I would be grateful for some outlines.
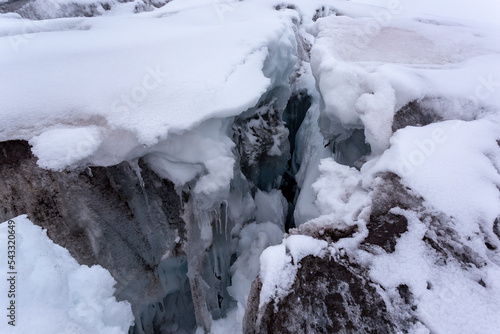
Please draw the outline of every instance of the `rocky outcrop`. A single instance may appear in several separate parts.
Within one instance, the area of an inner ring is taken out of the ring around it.
[[[136,165],[125,162],[111,167],[92,167],[81,170],[56,172],[39,168],[26,141],[8,141],[0,143],[0,191],[1,201],[0,220],[4,221],[21,214],[27,214],[32,221],[47,230],[48,236],[56,243],[66,248],[79,263],[89,265],[98,264],[109,270],[118,283],[117,296],[132,302],[136,311],[148,304],[161,299],[169,289],[177,290],[182,284],[185,291],[181,292],[187,301],[191,301],[189,286],[181,283],[169,284],[162,279],[166,266],[173,272],[185,273],[186,268],[182,245],[185,235],[185,224],[181,217],[182,200],[170,181],[160,178],[139,159]],[[189,302],[181,301],[186,308],[192,307]],[[172,258],[166,263],[163,259]]]
[[[435,287],[442,283],[438,277],[440,271],[450,271],[456,273],[457,268],[461,268],[464,279],[469,279],[486,288],[486,280],[477,278],[487,274],[481,271],[488,266],[489,259],[472,248],[456,226],[454,219],[434,209],[411,189],[405,186],[397,175],[390,173],[378,174],[369,194],[372,200],[367,214],[356,225],[348,226],[332,217],[317,221],[313,220],[302,225],[297,229],[290,229],[289,236],[304,235],[329,244],[326,256],[306,256],[299,262],[292,286],[286,289],[285,295],[276,287],[274,296],[269,301],[261,300],[261,292],[275,287],[264,287],[259,277],[254,281],[248,300],[243,326],[246,334],[267,333],[413,333],[417,328],[426,332],[426,310],[420,310],[421,302],[415,296],[415,280],[431,295],[437,291],[449,291],[447,285]],[[395,253],[416,252],[405,247],[420,247],[428,262],[425,268],[436,273],[428,282],[423,272],[409,280],[413,285],[404,283],[408,274],[398,269],[402,264]],[[373,264],[377,258],[391,259],[394,275],[401,275],[400,282],[392,277],[385,280],[376,279],[385,273],[372,274],[379,269]],[[492,252],[496,250],[497,241],[492,231],[483,231],[486,249]],[[287,247],[287,255],[301,250],[297,249]],[[446,302],[438,293],[436,303]],[[285,266],[294,266],[293,259]]]
[[[277,302],[271,301],[259,309],[259,302],[260,282],[255,283],[252,288],[252,292],[248,300],[247,312],[244,323],[244,333],[248,334],[267,333],[390,333],[396,333],[395,326],[390,320],[385,303],[372,282],[368,281],[366,273],[358,266],[352,263],[346,258],[338,259],[320,258],[312,256],[307,256],[300,263],[300,267],[290,293],[284,298]]]

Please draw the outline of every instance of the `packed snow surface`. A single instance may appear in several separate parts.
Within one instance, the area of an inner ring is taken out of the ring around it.
[[[90,18],[66,18],[57,20],[29,21],[13,15],[0,16],[0,46],[2,50],[0,85],[0,140],[18,139],[30,140],[41,167],[55,169],[73,166],[82,160],[99,164],[113,164],[142,155],[153,145],[166,140],[173,133],[179,134],[209,119],[235,116],[256,105],[263,94],[284,76],[294,60],[292,53],[295,47],[291,18],[296,15],[266,9],[261,5],[249,3],[231,3],[225,4],[192,2],[187,5],[175,2],[159,10],[132,16],[113,15]],[[113,140],[117,147],[111,148],[100,143]],[[259,11],[258,20],[247,12]]]
[[[1,333],[45,333],[49,334],[64,333],[88,333],[111,334],[128,333],[129,326],[133,324],[133,317],[130,305],[127,301],[118,301],[113,297],[115,281],[107,270],[98,265],[91,267],[79,265],[67,250],[53,243],[47,236],[46,231],[35,225],[24,216],[13,218],[14,225],[5,222],[0,225],[0,235],[3,252],[7,253],[7,242],[11,225],[15,227],[15,293],[16,317],[15,326],[8,325],[4,315],[0,327]],[[5,309],[12,299],[7,296],[10,285],[5,278],[0,281],[2,308]],[[4,260],[0,266],[3,274],[11,271]]]

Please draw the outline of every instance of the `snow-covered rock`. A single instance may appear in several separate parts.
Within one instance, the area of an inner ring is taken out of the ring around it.
[[[116,278],[116,297],[129,300],[136,320],[132,333],[286,333],[343,332],[426,333],[494,333],[498,327],[500,220],[499,184],[500,44],[496,14],[500,8],[494,0],[463,1],[293,0],[286,3],[264,0],[229,1],[195,0],[172,1],[0,0],[0,31],[0,48],[5,51],[0,61],[0,178],[0,222],[24,213],[82,264],[101,264]]]
[[[321,98],[319,109],[319,127],[333,153],[321,160],[313,152],[308,155],[317,166],[308,173],[316,173],[310,192],[298,208],[304,210],[313,203],[318,216],[290,231],[281,244],[264,251],[261,260],[261,271],[250,292],[244,324],[244,333],[277,332],[281,333],[368,332],[398,333],[495,333],[499,325],[497,316],[500,312],[498,272],[500,268],[498,227],[500,214],[498,157],[500,153],[498,124],[500,108],[498,89],[500,44],[489,24],[457,17],[430,17],[418,6],[407,6],[406,2],[393,2],[370,13],[356,6],[338,6],[320,11],[315,23],[308,26],[308,31],[316,37],[311,52],[311,66]],[[303,244],[328,243],[323,253],[312,251],[297,264],[291,256],[295,251],[287,241],[297,235],[314,237]],[[363,149],[356,131],[363,131],[370,149]],[[320,149],[323,143],[308,136],[305,144]]]

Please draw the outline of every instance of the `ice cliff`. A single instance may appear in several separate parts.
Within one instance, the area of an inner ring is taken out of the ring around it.
[[[19,248],[33,249],[50,241],[23,216],[44,229],[51,240],[69,251],[62,265],[79,282],[61,276],[61,285],[72,288],[88,275],[106,287],[77,296],[117,314],[115,321],[96,316],[89,320],[87,331],[147,333],[496,333],[500,317],[500,126],[500,41],[494,13],[499,4],[489,0],[464,4],[396,1],[291,1],[286,3],[260,0],[232,1],[70,1],[62,0],[0,1],[0,99],[0,222],[14,218],[26,232],[26,241]],[[76,319],[71,301],[52,305],[70,323]],[[43,316],[43,307],[20,298],[20,311]],[[48,287],[44,280],[30,287],[35,295]],[[46,333],[75,331],[47,326]],[[18,319],[26,326],[35,326],[36,320]]]

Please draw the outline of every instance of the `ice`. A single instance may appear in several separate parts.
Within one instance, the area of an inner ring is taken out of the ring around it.
[[[303,122],[297,133],[297,146],[295,152],[294,159],[301,165],[295,176],[297,185],[301,190],[296,200],[294,214],[294,222],[297,227],[309,220],[318,217],[320,214],[314,203],[315,199],[311,185],[315,182],[319,175],[318,165],[321,159],[330,156],[329,149],[324,147],[324,139],[320,132],[318,121],[320,112],[319,107],[319,96],[313,87],[309,87],[309,91],[313,98],[313,102],[307,113]],[[310,71],[307,76],[309,80],[313,77]]]
[[[287,203],[280,190],[274,189],[268,193],[258,190],[257,191],[254,198],[256,207],[256,221],[259,223],[272,222],[278,226],[283,229],[288,207]]]
[[[345,1],[293,0],[285,5],[264,0],[242,1],[209,0],[108,2],[52,0],[36,0],[18,11],[21,16],[40,19],[32,22],[12,13],[0,15],[0,48],[5,51],[0,61],[0,140],[27,139],[40,167],[56,171],[93,166],[110,166],[128,161],[142,190],[148,185],[141,160],[162,178],[172,181],[181,200],[185,231],[174,233],[175,249],[158,255],[158,278],[165,295],[146,298],[135,332],[153,332],[158,325],[167,333],[198,327],[198,332],[239,333],[252,281],[258,276],[262,284],[260,305],[287,295],[304,256],[323,257],[337,252],[363,267],[388,301],[390,313],[400,285],[407,284],[417,301],[415,333],[493,333],[498,326],[498,246],[495,235],[500,214],[499,88],[500,44],[497,19],[498,3],[491,0],[455,3],[451,1]],[[48,332],[68,332],[64,326],[81,326],[81,332],[124,332],[132,321],[127,303],[113,300],[113,280],[101,267],[85,268],[65,258],[64,266],[72,270],[45,283],[35,282],[24,290],[54,303],[51,308],[30,310],[38,304],[23,306],[20,311],[49,316],[31,322]],[[371,214],[385,179],[390,174],[413,197],[418,208],[392,208],[389,213],[408,220],[408,230],[396,236],[393,254],[373,245],[360,244],[367,238]],[[357,231],[330,244],[298,232],[326,228]],[[436,265],[441,259],[423,239],[437,231],[445,230],[447,264]],[[451,252],[462,246],[466,258],[481,259],[485,267],[463,268]],[[37,277],[55,276],[47,259],[32,258]],[[146,223],[153,202],[136,202],[128,205]],[[303,110],[284,110],[292,94],[305,94]],[[282,239],[292,214],[298,228]],[[148,224],[139,225],[146,239],[156,235]],[[20,221],[20,237],[37,229]],[[282,186],[286,176],[297,184],[285,191]],[[75,302],[68,307],[59,307],[67,298]],[[123,177],[117,185],[127,188]],[[44,248],[45,236],[37,241]]]
[[[352,167],[359,166],[364,157],[371,153],[371,147],[366,142],[366,138],[364,130],[360,129],[356,129],[351,131],[346,131],[345,135],[346,139],[342,134],[339,138],[341,137],[344,139],[338,139],[333,143],[332,143],[335,161],[341,164],[346,165]]]
[[[252,223],[244,227],[240,233],[238,243],[238,258],[232,267],[232,284],[228,289],[229,292],[240,305],[245,306],[250,290],[251,283],[258,276],[260,268],[259,258],[261,254],[267,247],[276,245],[281,242],[283,234],[282,229],[274,223],[268,222],[262,223]]]
[[[214,321],[212,328],[212,333],[217,334],[231,333],[234,334],[242,334],[242,328],[241,323],[243,318],[244,312],[243,307],[239,305],[238,308],[232,310],[228,313],[227,317]]]
[[[133,324],[133,318],[130,303],[123,301],[118,301],[113,297],[115,281],[107,270],[98,265],[91,267],[80,265],[71,256],[67,250],[53,243],[47,236],[46,232],[28,220],[26,216],[20,216],[12,219],[15,223],[16,237],[16,320],[15,327],[11,327],[6,321],[1,321],[0,328],[3,333],[33,333],[37,332],[50,333],[128,333],[129,326]],[[8,221],[0,224],[0,236],[2,240],[7,240],[8,232]],[[6,293],[2,295],[2,304],[7,306],[10,301]],[[4,274],[10,271],[7,267],[7,261],[3,261],[1,267]],[[0,285],[3,291],[8,291],[7,282],[4,278]]]

